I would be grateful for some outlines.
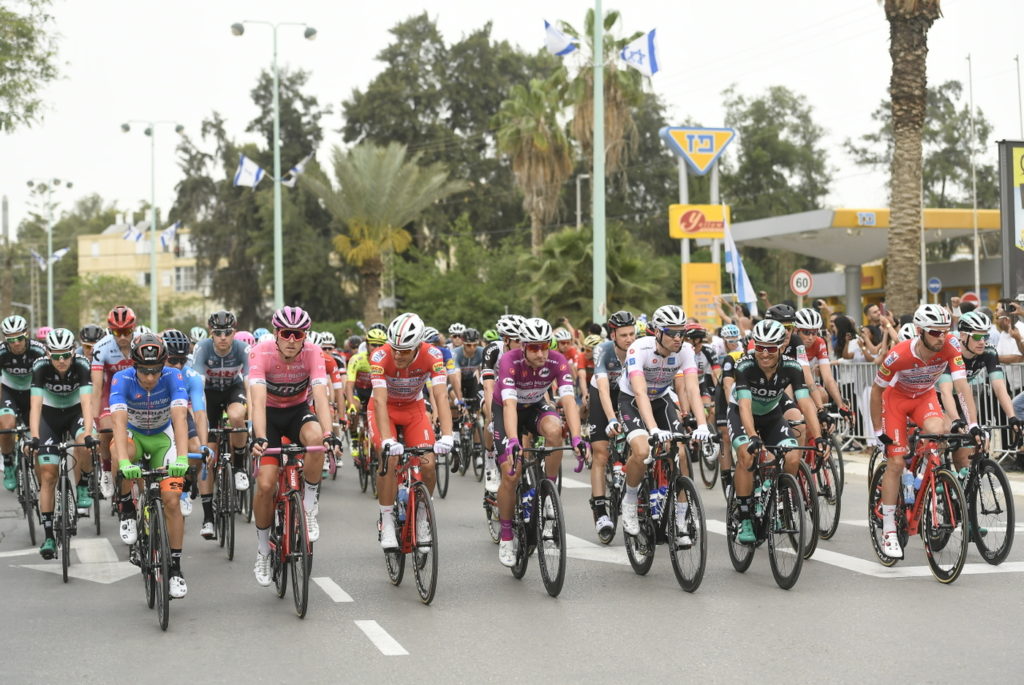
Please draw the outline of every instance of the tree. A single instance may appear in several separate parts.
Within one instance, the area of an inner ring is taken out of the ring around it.
[[[149,319],[149,291],[126,277],[90,274],[78,279],[67,288],[63,290],[59,300],[59,306],[62,311],[73,311],[80,312],[80,316],[75,319],[64,319],[58,320],[64,325],[72,327],[75,320],[80,325],[90,322],[99,322],[102,326],[108,312],[116,305],[127,305],[133,309],[141,322]]]
[[[411,235],[405,227],[417,219],[428,206],[464,189],[465,182],[449,180],[448,170],[440,162],[421,167],[419,153],[408,157],[406,146],[396,143],[383,147],[363,142],[345,153],[336,145],[333,150],[333,166],[337,185],[333,187],[323,173],[303,173],[299,183],[316,194],[337,223],[347,228],[347,233],[338,234],[334,240],[335,249],[348,261],[359,269],[364,299],[363,321],[381,321],[382,274],[387,256],[405,251],[411,243]]]
[[[51,0],[21,0],[0,6],[0,132],[10,132],[20,126],[30,126],[41,118],[42,99],[39,94],[43,87],[58,76],[56,34],[52,32],[53,18],[49,13]],[[21,6],[22,12],[12,8],[11,4]]]
[[[888,232],[888,258],[886,268],[886,300],[888,308],[897,312],[912,312],[920,301],[919,274],[919,235],[922,213],[922,136],[927,106],[927,34],[931,26],[941,15],[940,0],[883,0],[885,15],[890,27],[890,53],[892,64],[889,89],[892,105],[893,152],[890,168],[890,228]]]

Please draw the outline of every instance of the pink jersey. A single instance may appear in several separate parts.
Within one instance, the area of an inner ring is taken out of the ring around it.
[[[880,366],[875,378],[875,383],[910,397],[917,397],[933,389],[939,376],[946,371],[947,363],[953,380],[966,378],[966,371],[960,342],[955,335],[947,333],[944,346],[928,361],[923,360],[914,353],[915,339],[901,342],[893,348]]]
[[[249,349],[249,383],[255,385],[264,385],[267,390],[266,406],[275,408],[290,407],[306,402],[312,386],[320,385],[327,386],[328,382],[322,350],[307,340],[299,354],[290,361],[284,361],[279,353],[276,340],[269,340],[257,344]]]

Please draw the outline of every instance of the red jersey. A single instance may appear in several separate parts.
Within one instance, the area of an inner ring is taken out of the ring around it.
[[[828,352],[828,348],[824,339],[820,336],[816,336],[810,345],[804,346],[806,357],[798,360],[801,366],[809,366],[813,369],[819,364],[825,364],[830,365],[830,358]]]
[[[326,351],[321,351],[324,358],[326,375],[330,381],[332,388],[336,390],[343,388],[343,379],[334,356]]]
[[[944,373],[948,364],[950,374],[954,380],[966,378],[966,370],[962,354],[961,344],[957,337],[951,333],[947,333],[945,343],[941,349],[927,361],[922,360],[914,351],[916,339],[901,342],[892,349],[880,366],[875,378],[875,383],[880,386],[910,397],[917,397],[933,389],[939,376]]]
[[[410,365],[400,370],[395,363],[393,350],[390,345],[384,345],[375,350],[370,357],[370,380],[373,388],[386,388],[389,404],[405,404],[420,401],[424,386],[429,378],[431,385],[447,385],[444,360],[440,351],[430,344],[423,342],[419,346]]]

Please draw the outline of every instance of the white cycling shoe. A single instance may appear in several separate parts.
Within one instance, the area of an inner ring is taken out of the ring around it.
[[[630,503],[623,499],[621,506],[621,519],[624,532],[634,536],[639,534],[640,529],[637,512],[637,502]]]
[[[515,540],[503,540],[499,542],[498,554],[500,563],[507,567],[513,567],[516,561],[515,544]]]
[[[184,578],[180,575],[172,575],[169,579],[169,593],[171,598],[176,599],[184,598],[187,593],[187,586]]]
[[[265,587],[270,585],[272,581],[271,566],[271,557],[269,553],[265,555],[258,552],[257,553],[254,569],[254,575],[259,585]]]
[[[129,545],[135,544],[137,540],[137,521],[133,518],[128,518],[121,520],[119,530],[120,537],[123,543]]]
[[[247,474],[243,471],[237,471],[234,473],[235,487],[237,491],[244,491],[248,489],[250,485]]]
[[[898,534],[894,531],[883,534],[882,552],[889,557],[899,559],[903,558],[903,551],[899,541]]]

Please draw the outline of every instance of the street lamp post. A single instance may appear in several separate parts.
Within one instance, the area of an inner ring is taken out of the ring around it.
[[[130,120],[121,125],[122,131],[126,133],[130,131],[130,124],[134,123],[145,124],[144,134],[150,137],[151,147],[151,215],[150,238],[150,289],[151,327],[153,331],[158,331],[157,276],[157,219],[155,189],[155,127],[159,124],[173,124],[175,132],[181,135],[185,129],[182,125],[172,120],[149,121],[145,120]]]
[[[33,179],[26,182],[29,188],[38,188],[40,192],[45,193],[46,197],[47,219],[47,250],[46,255],[47,277],[47,326],[52,328],[54,324],[53,317],[53,256],[52,233],[54,225],[52,195],[54,190],[61,187],[71,188],[73,184],[69,181],[63,182],[57,178],[51,179]]]
[[[271,27],[273,39],[272,66],[272,104],[273,120],[272,143],[274,188],[273,205],[274,216],[273,235],[274,259],[274,308],[278,309],[284,305],[283,288],[283,248],[281,194],[280,145],[279,73],[277,63],[277,29],[282,26],[301,26],[305,28],[304,37],[308,40],[313,40],[317,33],[316,29],[302,22],[283,22],[275,23],[257,20],[243,20],[242,22],[232,24],[231,29],[234,36],[244,35],[244,24],[259,24]]]

